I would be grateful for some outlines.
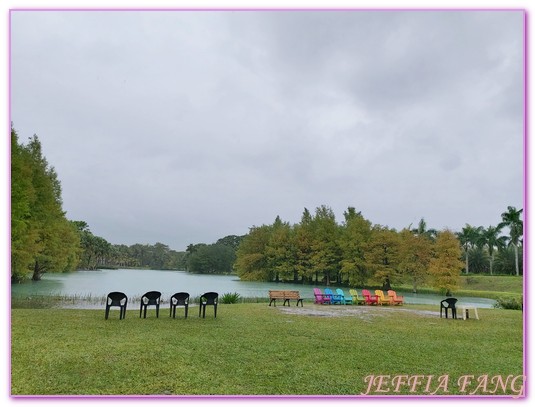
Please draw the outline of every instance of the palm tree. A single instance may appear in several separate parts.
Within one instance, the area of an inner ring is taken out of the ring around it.
[[[423,217],[419,222],[418,227],[419,228],[412,229],[411,232],[415,235],[419,236],[423,236],[430,239],[430,240],[434,240],[436,237],[438,233],[436,229],[427,229],[427,225]],[[409,228],[410,230],[410,225]]]
[[[523,211],[523,209],[518,210],[514,207],[510,206],[507,208],[507,212],[501,213],[502,221],[499,225],[499,227],[508,226],[510,231],[509,234],[510,240],[509,244],[510,244],[514,247],[515,255],[515,265],[516,275],[519,276],[518,249],[519,243],[521,242],[523,235],[523,222],[520,218],[520,216]]]
[[[489,273],[490,256],[489,256],[487,251],[480,247],[476,246],[469,249],[469,255],[470,273],[476,274]],[[496,264],[498,259],[497,258],[495,262]]]
[[[476,227],[466,224],[462,231],[457,233],[456,234],[465,252],[465,273],[468,274],[469,272],[469,249],[475,247],[480,247],[481,243],[481,235],[483,230],[482,226]]]
[[[481,236],[482,240],[486,246],[489,254],[490,272],[491,276],[493,274],[494,250],[496,248],[501,249],[505,247],[505,242],[507,238],[504,236],[499,236],[502,228],[499,224],[497,227],[490,226],[482,231]]]
[[[506,274],[506,273],[513,274],[515,266],[515,254],[513,246],[510,245],[505,248],[497,253],[494,263],[494,268],[497,273]],[[522,270],[522,256],[519,259],[519,266]]]

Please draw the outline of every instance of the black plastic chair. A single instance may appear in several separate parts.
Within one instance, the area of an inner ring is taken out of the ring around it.
[[[151,305],[156,305],[156,316],[158,319],[159,313],[159,308],[160,304],[161,292],[157,291],[150,291],[146,293],[141,297],[140,312],[140,319],[143,311],[144,310],[143,318],[146,318],[147,307]]]
[[[208,292],[201,295],[200,299],[199,314],[199,318],[201,314],[201,308],[202,310],[202,314],[203,318],[205,318],[206,306],[213,305],[214,307],[214,316],[216,319],[217,315],[217,311],[218,293],[214,292]]]
[[[120,307],[120,320],[125,318],[128,299],[124,293],[120,292],[110,292],[107,297],[106,302],[105,315],[105,319],[108,319],[110,307],[115,306]]]
[[[176,307],[179,306],[184,306],[185,308],[185,318],[187,318],[188,314],[189,293],[183,292],[178,292],[173,295],[170,299],[170,316],[172,315],[173,318],[175,318],[176,312]]]
[[[443,300],[442,300],[440,304],[440,316],[442,319],[442,311],[444,308],[445,314],[445,318],[448,318],[448,309],[451,309],[452,313],[452,318],[455,319],[457,318],[456,305],[457,301],[459,301],[455,298],[447,298]]]

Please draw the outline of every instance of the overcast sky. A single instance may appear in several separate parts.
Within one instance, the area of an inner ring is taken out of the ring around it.
[[[219,11],[69,11],[11,11],[11,119],[22,142],[37,133],[49,164],[55,167],[63,188],[63,205],[69,219],[86,221],[94,233],[115,244],[162,243],[183,251],[189,243],[211,243],[229,234],[246,234],[251,226],[272,223],[276,216],[297,224],[305,207],[312,212],[321,205],[332,207],[340,223],[345,209],[352,205],[373,223],[400,229],[424,217],[429,227],[459,230],[467,223],[478,226],[497,225],[508,205],[523,208],[524,14],[520,11],[359,11]]]

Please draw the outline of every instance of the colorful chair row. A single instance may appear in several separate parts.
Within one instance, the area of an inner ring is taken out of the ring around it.
[[[350,296],[346,296],[341,288],[336,289],[336,294],[329,288],[324,289],[323,293],[319,288],[314,288],[314,303],[319,304],[338,304],[342,305],[351,304],[382,305],[401,305],[405,302],[403,296],[397,296],[396,292],[392,290],[388,290],[386,297],[382,290],[375,290],[375,294],[371,294],[369,290],[363,289],[361,299],[356,289],[350,289]]]

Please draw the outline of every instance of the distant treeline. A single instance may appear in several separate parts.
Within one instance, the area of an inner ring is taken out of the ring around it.
[[[86,223],[78,220],[76,223],[81,236],[81,247],[82,249],[78,266],[79,269],[91,270],[101,268],[142,268],[166,270],[167,269],[178,269],[183,268],[185,252],[179,252],[172,250],[166,245],[159,242],[153,245],[147,244],[136,244],[129,246],[121,244],[111,244],[101,237],[93,235]]]
[[[351,206],[344,213],[344,222],[339,225],[331,208],[323,205],[312,214],[305,207],[300,223],[292,225],[277,217],[273,224],[251,228],[237,251],[236,270],[242,280],[281,281],[346,285],[361,287],[370,285],[410,284],[415,292],[424,282],[448,293],[458,287],[460,274],[463,264],[461,260],[462,251],[458,240],[454,233],[448,230],[438,232],[427,228],[423,218],[416,229],[407,228],[399,232],[386,226],[374,225]]]
[[[501,214],[502,220],[498,225],[486,228],[467,225],[458,234],[448,230],[439,231],[427,227],[423,217],[416,228],[409,226],[400,231],[381,225],[375,225],[352,207],[347,208],[342,224],[337,222],[332,209],[326,206],[317,207],[314,214],[305,208],[300,223],[292,225],[277,217],[272,225],[252,226],[238,249],[235,269],[241,280],[270,281],[291,281],[297,283],[346,284],[352,286],[380,285],[388,283],[412,285],[414,291],[424,283],[449,293],[458,286],[459,277],[462,272],[482,272],[520,275],[522,271],[522,247],[523,225],[521,218],[522,209],[511,207]],[[509,228],[509,235],[502,235],[504,227]]]
[[[197,273],[231,273],[236,256],[235,255],[236,249],[242,237],[232,235],[219,239],[215,244],[190,244],[186,251],[176,251],[171,249],[163,243],[149,244],[136,244],[129,246],[108,243],[104,238],[93,235],[85,222],[75,222],[81,234],[81,246],[82,250],[78,267],[82,269],[115,268],[138,268],[168,270],[184,270]]]

